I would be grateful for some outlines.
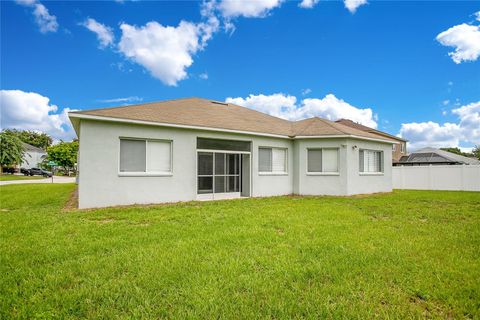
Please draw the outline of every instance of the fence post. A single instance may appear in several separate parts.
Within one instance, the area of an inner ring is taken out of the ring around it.
[[[432,190],[432,166],[431,163],[428,167],[428,190]]]

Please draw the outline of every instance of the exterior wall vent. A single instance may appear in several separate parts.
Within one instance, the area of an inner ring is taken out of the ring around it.
[[[211,100],[211,103],[216,104],[227,106],[228,106],[228,103],[221,102],[217,101]]]

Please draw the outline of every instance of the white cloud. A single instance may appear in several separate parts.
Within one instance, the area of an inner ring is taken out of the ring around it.
[[[479,11],[474,14],[476,18],[477,21],[480,21],[480,11]]]
[[[377,117],[373,113],[372,108],[364,108],[364,109],[353,106],[341,99],[339,99],[332,94],[328,94],[322,99],[315,98],[313,99],[304,99],[301,106],[297,110],[297,118],[299,119],[308,118],[316,116],[328,119],[334,121],[342,118],[346,118],[358,123],[365,125],[372,128],[377,128]]]
[[[309,8],[313,8],[319,1],[320,0],[303,0],[299,3],[299,7],[309,9]]]
[[[462,140],[469,141],[475,144],[480,144],[480,101],[478,101],[452,110],[452,113],[458,116],[460,120],[459,126],[462,131]]]
[[[367,0],[344,0],[344,4],[345,6],[351,13],[355,13],[358,7],[367,4]]]
[[[280,93],[269,95],[250,95],[246,98],[236,97],[238,98],[227,98],[226,102],[236,104],[260,111],[278,117],[291,120],[298,120],[313,117],[322,117],[334,121],[343,118],[347,118],[373,128],[377,127],[376,115],[374,115],[372,109],[368,108],[363,109],[353,106],[331,94],[326,95],[323,99],[314,98],[312,99],[303,99],[298,105],[296,96],[287,95]]]
[[[207,80],[209,76],[208,77],[208,73],[204,72],[206,73],[201,73],[199,76],[199,78],[203,80]]]
[[[154,21],[148,23],[142,27],[137,27],[124,23],[120,25],[122,31],[122,35],[119,45],[119,50],[127,57],[146,68],[154,77],[159,79],[164,83],[171,86],[176,86],[178,81],[185,79],[187,75],[186,69],[193,64],[193,60],[192,56],[198,51],[202,49],[214,31],[214,27],[209,28],[207,24],[201,24],[197,25],[191,22],[181,21],[178,27],[164,26]]]
[[[68,112],[73,110],[65,107],[60,113],[57,106],[50,103],[50,99],[37,93],[31,92],[26,92],[19,90],[0,90],[1,118],[1,122],[2,128],[14,128],[24,130],[33,130],[45,132],[52,136],[56,140],[70,140],[74,138],[75,134],[68,118]]]
[[[47,8],[37,0],[16,0],[16,4],[17,3],[23,6],[29,7],[33,9],[33,14],[35,18],[35,21],[40,28],[40,33],[56,32],[58,29],[58,24],[55,16],[50,14]]]
[[[426,122],[414,123],[408,123],[402,124],[400,131],[400,136],[409,141],[409,149],[413,150],[425,147],[453,147],[458,146],[460,139],[459,139],[461,130],[457,124],[450,123],[446,123],[442,125],[431,121]]]
[[[448,105],[450,102],[450,100],[446,99],[448,100],[443,100],[442,103],[444,106]]]
[[[458,123],[445,123],[441,125],[432,121],[416,123],[408,123],[402,124],[399,135],[408,140],[412,149],[416,149],[428,146],[433,147],[457,147],[462,142],[476,144],[480,144],[480,101],[478,101],[452,110],[452,113],[458,116]]]
[[[272,9],[281,6],[282,0],[247,0],[243,1],[235,0],[221,0],[219,4],[218,3],[218,8],[223,16],[227,18],[233,18],[241,16],[250,18],[255,17],[264,17],[268,15]]]
[[[287,95],[280,93],[270,95],[262,95],[264,94],[255,95],[251,94],[246,98],[239,97],[235,98],[228,97],[226,100],[227,103],[232,103],[249,108],[278,117],[286,119],[290,119],[295,117],[296,103],[297,99],[295,96]]]
[[[113,44],[114,40],[114,37],[113,30],[109,27],[103,24],[98,22],[91,18],[89,18],[86,20],[81,24],[89,30],[93,32],[97,35],[97,38],[100,43],[100,48],[104,48],[108,46]]]
[[[143,101],[143,98],[136,96],[131,96],[129,97],[119,98],[109,99],[99,100],[99,102],[106,103],[124,103],[139,102]]]
[[[454,47],[456,51],[448,53],[449,55],[456,64],[466,61],[475,61],[480,55],[480,26],[471,25],[464,23],[452,27],[445,31],[437,35],[436,40],[440,42],[442,45],[447,46]]]

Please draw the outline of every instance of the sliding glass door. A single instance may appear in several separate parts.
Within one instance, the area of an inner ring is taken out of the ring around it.
[[[216,199],[240,197],[241,187],[241,178],[242,158],[240,154],[236,153],[210,152],[199,151],[197,161],[198,180],[197,185],[197,195],[203,195],[199,198],[210,199]]]

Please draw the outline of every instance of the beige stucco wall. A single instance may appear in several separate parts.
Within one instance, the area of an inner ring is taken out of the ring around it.
[[[295,186],[294,193],[302,195],[343,195],[347,194],[347,166],[348,168],[346,149],[346,139],[303,139],[299,140],[295,140],[295,146],[297,161],[295,165],[295,177],[298,181]],[[307,173],[307,152],[308,148],[339,148],[339,174],[311,174]]]
[[[263,196],[285,195],[293,193],[293,182],[292,178],[293,164],[293,141],[286,139],[263,137],[255,137],[248,135],[215,133],[209,131],[191,130],[108,122],[103,122],[88,120],[82,120],[80,124],[79,179],[79,208],[86,208],[112,206],[117,205],[140,204],[185,201],[195,200],[197,196],[196,188],[197,184],[196,163],[196,141],[198,137],[252,141],[252,172],[251,195],[256,197]],[[119,176],[119,137],[128,137],[154,139],[164,139],[172,141],[172,164],[173,174],[169,176],[149,176],[131,177]],[[258,175],[258,148],[261,146],[280,147],[287,148],[288,160],[288,173],[284,175]]]
[[[349,139],[346,147],[348,162],[349,164],[347,174],[347,195],[361,194],[381,192],[392,192],[392,159],[391,144],[381,143],[369,141],[353,139]],[[367,149],[383,151],[384,157],[384,172],[380,174],[371,175],[360,173],[359,168],[359,149]]]
[[[196,151],[196,143],[197,137],[252,141],[251,170],[251,196],[256,197],[296,194],[309,195],[346,195],[360,193],[382,192],[391,191],[392,180],[391,171],[391,145],[382,143],[350,139],[310,139],[296,140],[255,136],[249,135],[162,127],[88,120],[81,120],[79,130],[80,134],[79,167],[79,208],[85,208],[135,204],[144,204],[195,200],[197,196]],[[172,141],[172,164],[173,174],[169,176],[119,176],[119,137],[128,137],[152,139],[164,139]],[[340,156],[339,175],[332,176],[306,175],[306,150],[310,147],[338,147]],[[287,174],[275,175],[261,175],[258,171],[258,147],[281,147],[287,149]],[[361,176],[358,171],[358,148],[367,148],[385,151],[385,173],[377,176]]]

